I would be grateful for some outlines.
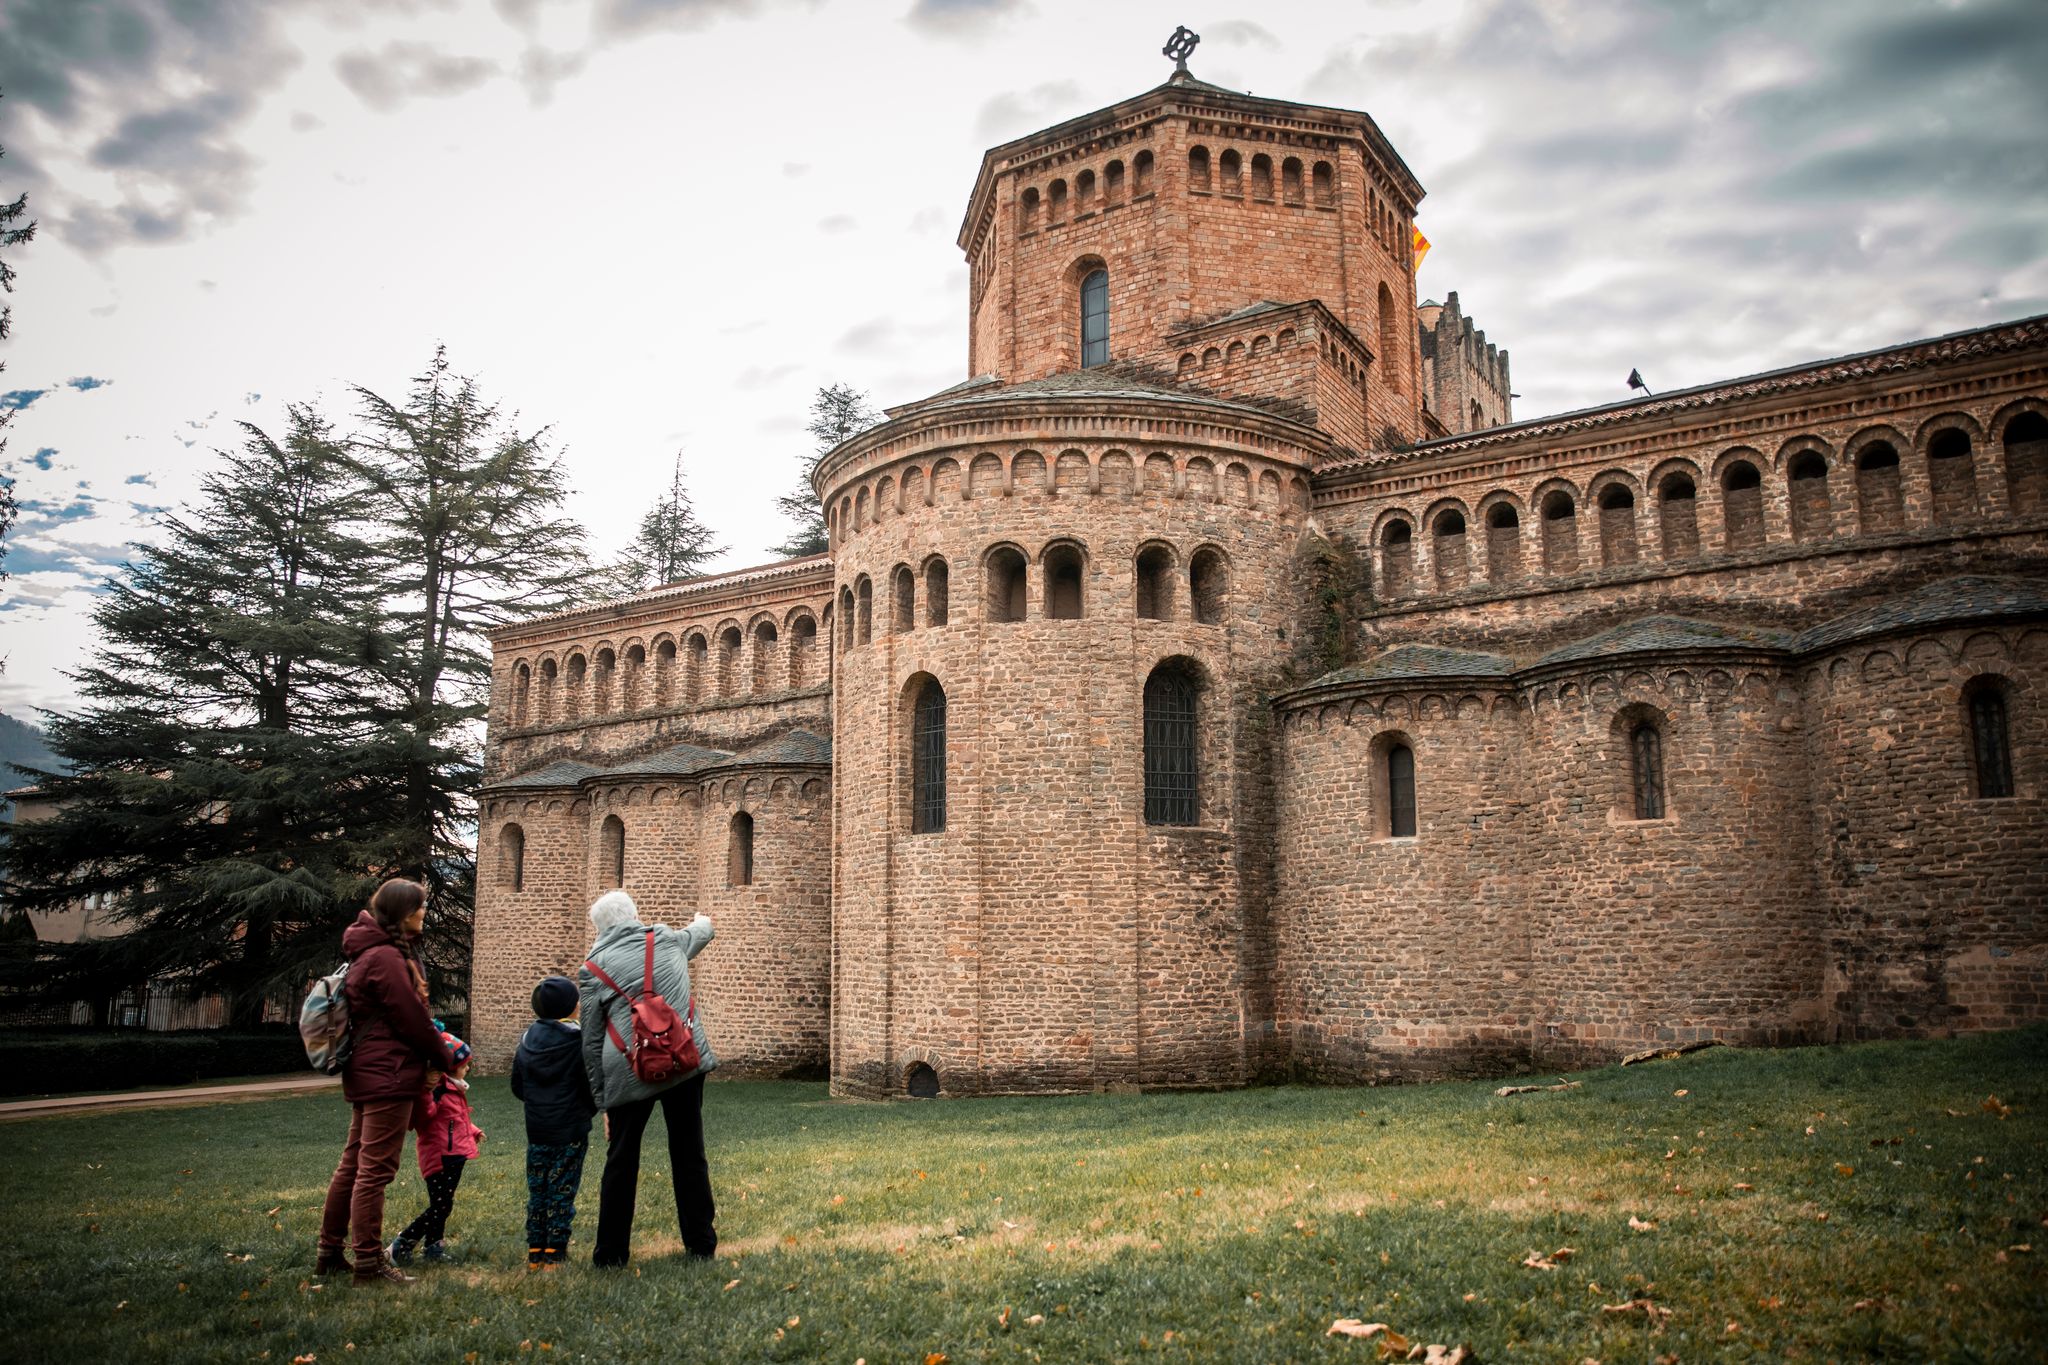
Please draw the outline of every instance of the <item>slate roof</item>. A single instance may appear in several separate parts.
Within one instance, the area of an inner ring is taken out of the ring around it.
[[[1263,414],[1264,410],[1250,404],[1196,393],[1168,382],[1141,377],[1117,365],[1064,372],[1014,384],[956,386],[930,398],[890,411],[907,414],[1005,401],[1014,398],[1073,396],[1119,398],[1162,398]]]
[[[1714,650],[1743,649],[1786,651],[1794,645],[1791,633],[1769,629],[1730,627],[1683,617],[1653,616],[1629,622],[1549,652],[1535,661],[1534,667],[1630,654],[1705,649]]]
[[[799,729],[777,738],[741,751],[722,766],[829,766],[832,758],[831,742],[811,732]]]
[[[2020,579],[1964,576],[1939,580],[1910,593],[1884,601],[1816,626],[1798,636],[1794,646],[1799,653],[1812,653],[1857,639],[1899,631],[1966,621],[1985,621],[2048,615],[2048,584]]]
[[[1315,687],[1374,681],[1443,678],[1503,677],[1513,673],[1515,665],[1511,659],[1497,654],[1407,643],[1387,650],[1367,661],[1322,675],[1307,686]]]
[[[604,776],[650,775],[685,775],[719,765],[733,758],[731,752],[705,748],[685,743],[648,755],[625,764],[597,771]]]
[[[512,778],[489,784],[488,789],[573,787],[585,778],[598,774],[602,770],[590,764],[565,759],[552,762],[537,770]]]

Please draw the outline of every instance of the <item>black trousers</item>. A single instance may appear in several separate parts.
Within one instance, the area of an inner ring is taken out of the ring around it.
[[[424,1178],[430,1201],[428,1207],[398,1236],[398,1241],[411,1245],[442,1241],[467,1158],[452,1155],[444,1157],[439,1172]]]
[[[701,1112],[705,1079],[701,1074],[654,1096],[614,1106],[607,1111],[610,1129],[602,1181],[593,1265],[622,1267],[629,1260],[632,1225],[635,1214],[642,1139],[656,1104],[663,1110],[681,1240],[690,1254],[709,1258],[716,1249],[715,1210],[704,1144]]]

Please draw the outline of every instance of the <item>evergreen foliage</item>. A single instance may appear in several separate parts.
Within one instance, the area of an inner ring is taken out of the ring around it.
[[[670,485],[643,517],[637,534],[622,555],[615,570],[621,590],[631,592],[670,584],[701,575],[704,566],[727,548],[714,542],[714,533],[699,520],[685,483],[680,452],[676,457]]]
[[[881,418],[870,406],[867,394],[848,385],[834,384],[821,387],[814,397],[806,429],[818,443],[813,453],[805,458],[797,488],[777,498],[777,509],[797,526],[788,538],[774,549],[776,553],[793,558],[825,553],[829,544],[823,508],[811,480],[824,456],[843,442],[878,424]]]
[[[0,205],[0,250],[27,244],[33,237],[38,224],[33,220],[22,223],[27,204],[27,194],[23,192],[10,202]],[[18,509],[11,480],[0,478],[0,582],[6,578],[5,563],[7,540],[18,514]],[[16,271],[0,257],[0,292],[12,294]],[[11,304],[0,298],[0,341],[11,336]],[[0,410],[0,454],[4,454],[7,443],[6,428],[15,414],[12,409]],[[0,359],[0,373],[5,371],[5,361]],[[4,158],[4,148],[0,148],[0,158]]]
[[[54,817],[8,830],[5,890],[16,909],[53,911],[81,898],[105,898],[129,932],[83,943],[45,945],[33,982],[47,998],[106,1001],[126,985],[172,977],[197,993],[221,991],[237,1026],[257,1022],[265,994],[294,987],[333,957],[341,928],[373,886],[395,791],[374,757],[385,741],[367,703],[379,637],[377,597],[357,573],[366,548],[353,532],[367,493],[318,415],[297,406],[283,441],[246,425],[247,443],[206,480],[195,507],[162,523],[165,534],[110,583],[94,614],[101,641],[92,662],[74,675],[86,704],[78,714],[50,716],[50,744],[73,767],[40,783],[62,805]]]
[[[292,995],[338,959],[341,933],[383,877],[413,875],[430,886],[426,958],[439,998],[466,995],[474,890],[473,823],[490,678],[488,628],[569,604],[582,579],[582,529],[559,514],[567,484],[541,433],[519,433],[439,351],[401,403],[360,388],[362,433],[345,440],[313,409],[294,406],[282,440],[247,425],[247,443],[206,480],[199,498],[109,584],[95,615],[100,641],[91,664],[73,675],[86,704],[77,716],[50,716],[50,744],[68,767],[39,781],[58,807],[51,817],[4,831],[0,889],[17,909],[51,911],[98,899],[125,933],[0,958],[0,984],[32,1000],[91,1000],[100,1019],[119,991],[144,982],[225,996],[232,1025],[256,1023],[266,996]]]
[[[374,714],[383,731],[382,769],[396,784],[395,804],[379,862],[395,872],[424,879],[430,890],[427,958],[437,984],[465,994],[474,884],[473,799],[481,774],[482,723],[487,712],[492,658],[485,632],[494,627],[571,605],[589,584],[581,527],[560,514],[568,483],[541,430],[522,432],[466,378],[452,372],[443,346],[400,404],[358,387],[364,431],[351,446],[347,459],[372,492],[376,533],[361,572],[376,583],[384,607],[372,651],[381,682]]]

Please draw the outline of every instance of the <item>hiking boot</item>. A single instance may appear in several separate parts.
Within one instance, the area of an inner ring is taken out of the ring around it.
[[[352,1282],[355,1288],[388,1286],[395,1287],[408,1287],[417,1283],[416,1278],[405,1273],[389,1263],[383,1263],[367,1269],[360,1265],[355,1270]]]
[[[320,1248],[317,1253],[315,1265],[311,1274],[317,1277],[352,1274],[354,1268],[342,1249]]]
[[[412,1265],[415,1254],[415,1245],[402,1238],[397,1238],[386,1249],[386,1258],[389,1263],[402,1267]]]

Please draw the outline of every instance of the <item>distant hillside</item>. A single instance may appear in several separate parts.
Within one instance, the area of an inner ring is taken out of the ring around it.
[[[45,769],[58,765],[59,761],[48,747],[43,732],[32,724],[0,714],[0,765],[19,764]],[[9,767],[0,766],[0,791],[30,784],[31,780]],[[0,819],[11,819],[11,805],[0,800]]]

